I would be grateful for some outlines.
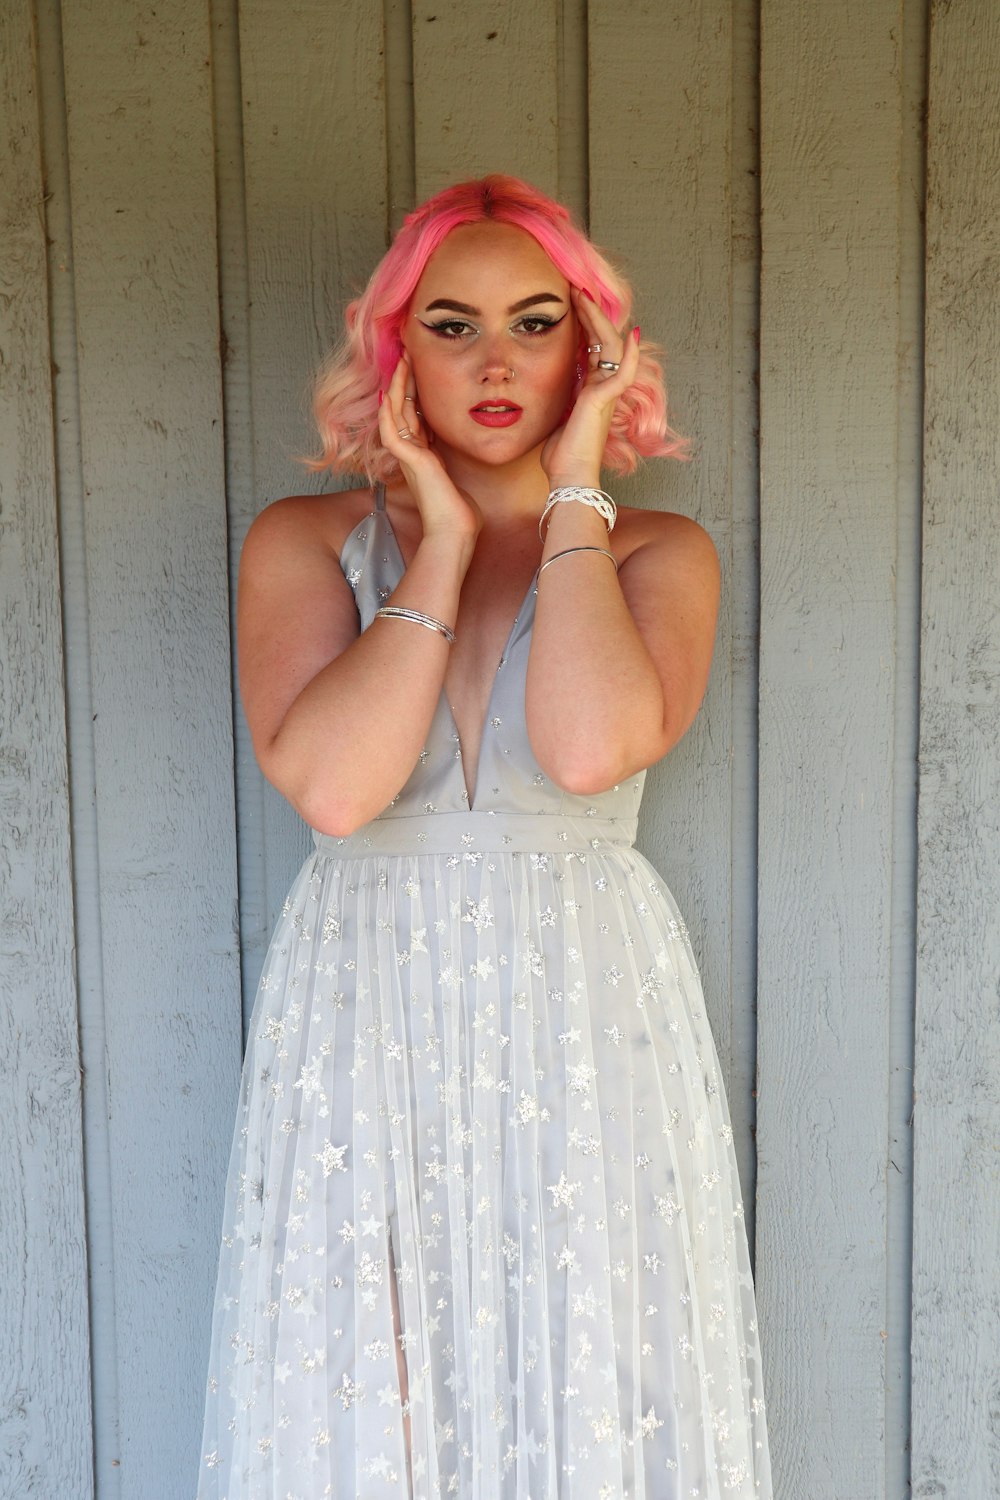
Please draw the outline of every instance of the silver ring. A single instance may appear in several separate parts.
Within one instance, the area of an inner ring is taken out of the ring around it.
[[[412,439],[413,435],[409,427],[404,427],[397,430],[397,434],[400,439],[405,441]]]
[[[404,401],[415,402],[416,397],[409,395],[404,395]]]
[[[599,342],[587,346],[587,354],[600,353],[603,351],[603,344]]]
[[[598,369],[606,370],[612,372],[617,372],[620,367],[620,362],[616,362],[607,360],[599,360],[597,364]]]

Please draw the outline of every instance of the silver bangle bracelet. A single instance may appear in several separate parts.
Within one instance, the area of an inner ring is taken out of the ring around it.
[[[400,606],[385,605],[377,609],[373,618],[401,619],[420,624],[444,636],[449,645],[454,643],[456,638],[454,633],[447,625],[433,617],[419,611]]]
[[[618,572],[618,563],[613,553],[606,549],[594,546],[577,546],[558,552],[544,562],[539,569],[539,575],[556,560],[576,552],[596,552],[610,559]]]
[[[559,503],[574,501],[584,504],[598,511],[607,524],[609,533],[614,527],[617,511],[616,503],[610,495],[601,489],[584,486],[565,486],[553,489],[549,495],[539,521],[539,536],[544,537],[543,526],[552,509]]]

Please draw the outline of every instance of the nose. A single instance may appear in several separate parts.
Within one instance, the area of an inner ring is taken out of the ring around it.
[[[481,374],[481,383],[502,383],[509,382],[514,376],[514,371],[508,360],[506,352],[499,341],[492,341],[484,351],[484,355]]]

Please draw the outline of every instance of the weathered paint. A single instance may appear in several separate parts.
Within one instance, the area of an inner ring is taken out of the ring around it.
[[[0,1058],[0,1495],[34,1500],[62,1494],[89,1500],[92,1463],[80,1069],[73,953],[74,936],[59,587],[59,562],[48,338],[47,274],[35,37],[31,5],[15,0],[0,12],[0,447]]]
[[[688,916],[737,1129],[742,1183],[752,1193],[753,975],[745,969],[741,986],[733,984],[732,926],[736,908],[753,896],[746,881],[733,891],[734,855],[747,830],[733,828],[735,778],[740,774],[733,743],[734,695],[753,684],[754,656],[741,649],[733,617],[741,608],[736,592],[755,542],[752,519],[755,437],[746,423],[736,428],[733,368],[742,363],[742,387],[752,401],[754,307],[736,300],[737,268],[751,254],[755,205],[745,192],[732,193],[733,115],[753,83],[756,56],[738,22],[747,7],[708,3],[693,13],[683,4],[637,6],[623,28],[619,6],[592,0],[589,12],[592,231],[597,241],[623,257],[638,294],[634,316],[647,338],[665,347],[672,421],[691,443],[692,462],[648,465],[618,491],[630,501],[683,512],[699,520],[713,536],[722,562],[723,588],[712,677],[702,710],[686,740],[649,776],[640,842]],[[662,99],[684,94],[685,109],[665,112]]]
[[[1000,286],[1000,98],[997,91],[1000,11],[988,0],[932,8],[929,76],[926,348],[916,1032],[914,1091],[913,1494],[922,1498],[1000,1495],[1000,900]]]
[[[87,4],[76,0],[62,7],[77,329],[99,873],[106,1075],[88,1078],[88,1089],[107,1093],[119,1434],[115,1482],[125,1500],[189,1493],[193,1487],[218,1229],[240,1053],[228,603],[208,16],[195,0],[156,9],[133,3]]]
[[[886,1184],[895,644],[894,568],[897,542],[899,169],[903,128],[898,0],[808,9],[792,0],[764,0],[761,10],[761,516],[757,1270],[780,1494],[826,1500],[884,1494],[884,1352],[888,1261]]]

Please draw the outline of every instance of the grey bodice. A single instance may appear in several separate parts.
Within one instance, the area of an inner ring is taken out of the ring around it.
[[[471,807],[466,789],[458,731],[444,691],[439,698],[425,746],[406,784],[380,816],[346,839],[316,835],[321,851],[351,857],[367,853],[459,853],[492,849],[551,851],[582,849],[600,843],[633,844],[645,772],[599,795],[581,796],[565,792],[544,774],[531,751],[525,717],[525,682],[535,603],[537,573],[513,623],[493,684],[482,735],[475,793]],[[348,537],[341,555],[342,568],[355,596],[362,630],[401,581],[405,567],[379,488],[375,508]],[[421,628],[401,621],[399,630]]]

